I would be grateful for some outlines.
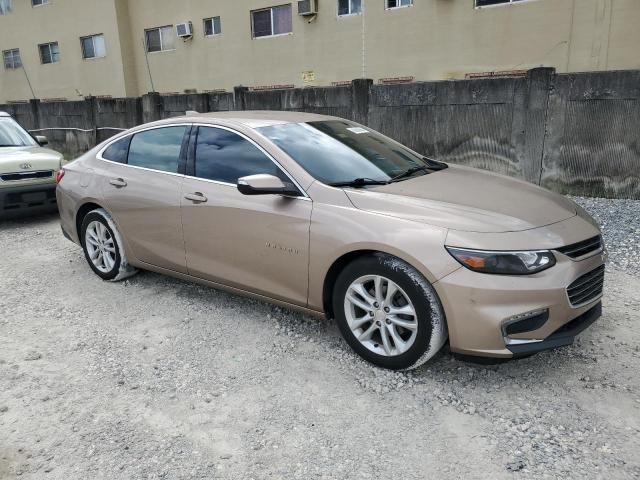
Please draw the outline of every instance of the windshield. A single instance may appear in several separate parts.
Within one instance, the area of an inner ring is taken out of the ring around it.
[[[0,147],[29,146],[37,145],[31,136],[10,117],[0,117]]]
[[[306,123],[277,125],[258,128],[260,132],[276,144],[318,180],[328,184],[350,183],[359,180],[361,185],[367,182],[386,183],[400,176],[406,178],[414,174],[421,174],[433,166],[422,157],[403,146],[376,132],[347,121],[333,120]],[[441,169],[444,165],[439,163],[439,168],[433,169]]]

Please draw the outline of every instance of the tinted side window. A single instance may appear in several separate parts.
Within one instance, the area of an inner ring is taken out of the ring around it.
[[[108,160],[120,163],[126,163],[129,146],[132,137],[128,136],[117,141],[112,144],[103,152],[102,157]]]
[[[278,166],[259,149],[249,141],[234,133],[223,129],[208,127],[200,127],[198,131],[195,160],[195,175],[201,178],[236,184],[238,179],[245,176],[256,174],[269,174],[277,176],[286,182],[290,182],[289,178],[280,170]]]
[[[187,128],[186,126],[160,128],[146,131],[134,135],[129,148],[128,161],[129,165],[141,167],[174,173],[178,171],[179,158],[184,135]]]

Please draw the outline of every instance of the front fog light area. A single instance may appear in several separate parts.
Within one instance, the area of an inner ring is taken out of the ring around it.
[[[549,318],[549,311],[546,307],[545,309],[539,309],[513,316],[505,320],[502,324],[502,329],[503,337],[507,340],[512,335],[520,334],[537,330],[545,324]]]
[[[524,275],[536,273],[542,271],[555,265],[556,261],[554,256],[551,252],[546,250],[540,251],[489,251],[459,248],[455,247],[446,247],[449,253],[461,264],[465,267],[473,271],[490,274],[515,275]]]

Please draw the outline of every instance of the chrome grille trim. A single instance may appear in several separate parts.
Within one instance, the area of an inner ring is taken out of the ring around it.
[[[590,238],[586,240],[555,249],[559,252],[573,259],[579,258],[591,253],[601,252],[603,248],[603,243],[601,235]]]

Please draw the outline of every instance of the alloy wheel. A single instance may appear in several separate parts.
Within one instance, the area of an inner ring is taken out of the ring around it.
[[[113,237],[105,225],[98,221],[93,221],[86,227],[85,240],[86,248],[90,259],[94,266],[100,271],[104,273],[108,273],[112,271],[116,263],[116,245]]]
[[[418,321],[415,309],[408,295],[395,283],[386,277],[378,275],[365,275],[352,282],[347,290],[344,301],[345,316],[350,329],[356,339],[369,350],[377,354],[389,357],[403,354],[412,346],[416,339],[418,328]]]

